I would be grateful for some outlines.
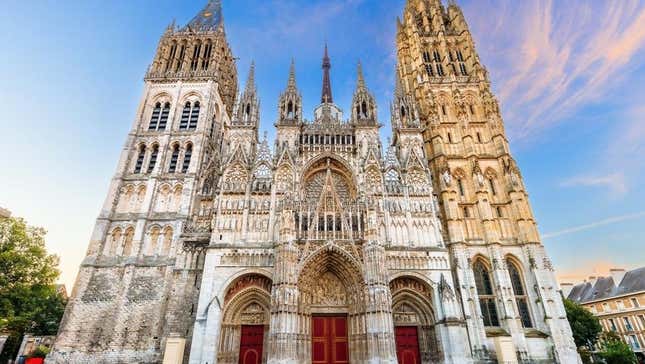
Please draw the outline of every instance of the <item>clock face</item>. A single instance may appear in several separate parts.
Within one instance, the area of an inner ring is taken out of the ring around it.
[[[203,15],[204,17],[208,17],[207,18],[212,16],[212,13],[210,12],[204,12]]]

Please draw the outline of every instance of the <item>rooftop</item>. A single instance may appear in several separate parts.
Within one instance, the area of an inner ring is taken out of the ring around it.
[[[570,292],[567,298],[576,302],[581,303],[607,299],[614,297],[645,291],[645,267],[627,271],[617,284],[614,278],[622,275],[615,276],[601,277],[574,286]]]

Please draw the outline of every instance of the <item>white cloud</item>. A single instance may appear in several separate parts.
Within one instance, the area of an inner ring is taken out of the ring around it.
[[[631,220],[639,219],[645,217],[645,211],[642,212],[631,214],[613,217],[591,223],[583,225],[572,227],[555,232],[544,234],[541,236],[545,239],[567,235],[583,231],[594,229],[599,227],[618,223],[626,221]]]
[[[571,178],[561,183],[561,186],[566,187],[577,187],[581,186],[586,187],[604,187],[609,189],[613,193],[619,195],[624,195],[628,190],[624,174],[622,173],[614,173],[609,175],[599,176],[580,176]]]
[[[638,0],[594,2],[578,0],[562,1],[545,0],[525,1],[504,0],[500,1],[474,1],[466,9],[472,24],[473,32],[482,46],[480,50],[486,57],[483,61],[489,64],[492,76],[499,86],[501,100],[506,111],[506,119],[512,136],[525,141],[546,129],[553,126],[584,106],[612,96],[611,90],[625,82],[630,66],[642,59],[645,52],[645,3]],[[491,26],[489,13],[485,8],[495,8],[498,19],[495,26]]]

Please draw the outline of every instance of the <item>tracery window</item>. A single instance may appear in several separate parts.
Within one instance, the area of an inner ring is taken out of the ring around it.
[[[141,145],[139,149],[139,154],[138,154],[135,166],[134,173],[137,174],[141,173],[142,170],[145,157],[146,149],[145,145]]]
[[[444,76],[445,74],[442,63],[442,60],[440,54],[438,50],[434,50],[433,53],[433,60],[437,71],[437,75],[440,76]]]
[[[200,41],[198,41],[194,48],[193,53],[191,64],[191,69],[192,71],[196,71],[199,63],[199,59],[201,54],[201,49],[202,45]]]
[[[507,261],[507,266],[511,280],[511,282],[522,324],[524,328],[532,328],[533,324],[531,319],[530,312],[528,304],[528,298],[524,286],[522,276],[518,267],[514,262],[509,259]]]
[[[212,48],[213,46],[211,41],[210,40],[205,44],[204,48],[204,52],[202,62],[202,69],[204,70],[208,70],[212,53]]]
[[[184,159],[182,167],[182,173],[187,173],[189,169],[191,161],[192,156],[193,148],[192,144],[189,144],[186,148],[185,154],[184,155]]]
[[[461,73],[463,76],[467,76],[468,74],[465,62],[465,60],[461,51],[462,50],[457,50],[456,53],[457,60],[459,64],[459,68]]]
[[[491,276],[489,271],[485,264],[480,260],[478,260],[473,267],[477,292],[479,297],[480,307],[482,313],[484,326],[489,327],[499,327],[499,320]]]

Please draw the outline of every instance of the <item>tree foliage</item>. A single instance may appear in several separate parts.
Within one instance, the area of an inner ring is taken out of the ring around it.
[[[597,343],[599,335],[602,331],[602,327],[599,322],[598,318],[596,317],[589,311],[580,305],[570,300],[565,299],[564,304],[568,320],[572,330],[575,343],[578,348],[583,347],[591,349]]]
[[[600,349],[599,356],[608,364],[637,364],[637,359],[634,353],[628,344],[623,341],[617,333],[613,332],[606,332],[601,335],[600,341]]]
[[[0,357],[1,362],[15,355],[23,335],[28,332],[35,335],[55,335],[66,304],[65,300],[57,291],[55,283],[60,273],[57,268],[59,260],[55,255],[48,254],[45,247],[45,229],[28,226],[23,219],[15,218],[0,218],[0,331],[10,336]]]

